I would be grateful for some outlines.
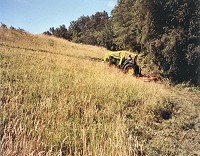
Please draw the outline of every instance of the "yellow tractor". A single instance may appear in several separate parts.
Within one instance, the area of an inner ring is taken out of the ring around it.
[[[114,65],[118,67],[123,70],[124,73],[128,75],[142,76],[141,75],[141,70],[137,63],[138,55],[138,54],[127,51],[117,51],[115,52],[109,52],[105,53],[104,60],[104,62],[108,62],[110,65]]]

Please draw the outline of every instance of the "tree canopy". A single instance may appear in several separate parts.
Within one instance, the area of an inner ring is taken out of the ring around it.
[[[52,28],[51,27],[49,31],[44,32],[44,34],[57,36],[58,37],[64,38],[71,41],[78,43],[82,43],[86,44],[103,46],[109,49],[113,48],[112,47],[113,41],[113,32],[110,19],[107,12],[103,11],[104,12],[97,12],[93,15],[89,16],[83,16],[79,17],[76,21],[72,21],[69,26],[67,30],[64,25],[62,25],[58,28]]]

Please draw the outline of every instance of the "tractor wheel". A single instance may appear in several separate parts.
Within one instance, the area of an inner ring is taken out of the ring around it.
[[[134,68],[132,64],[129,64],[125,66],[123,70],[125,74],[130,75],[134,75]]]

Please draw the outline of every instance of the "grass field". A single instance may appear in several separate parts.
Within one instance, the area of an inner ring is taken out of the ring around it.
[[[125,75],[117,69],[97,61],[105,55],[106,49],[99,47],[71,43],[62,39],[40,35],[33,35],[17,31],[0,28],[1,89],[0,120],[1,153],[3,156],[28,155],[66,155],[103,156],[170,155],[200,155],[200,92],[192,88],[172,87],[168,85],[144,82],[138,79]]]

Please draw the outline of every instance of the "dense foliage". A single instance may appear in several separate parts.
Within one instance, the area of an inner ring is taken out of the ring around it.
[[[200,60],[199,41],[199,12],[198,10],[199,2],[194,0],[189,1],[185,0],[161,0],[163,1],[157,0],[152,1],[142,0],[144,1],[136,0],[121,0],[112,12],[112,21],[114,33],[116,34],[115,43],[120,47],[127,49],[134,49],[135,45],[139,45],[142,49],[149,57],[159,68],[163,76],[171,77],[171,80],[181,82],[186,81],[190,81],[194,83],[198,83],[199,75],[199,64]]]
[[[145,54],[147,59],[154,63],[160,70],[162,76],[170,78],[173,82],[181,82],[188,81],[200,85],[200,52],[199,39],[200,35],[199,22],[199,1],[193,0],[154,0],[150,1],[146,0],[119,0],[118,3],[112,11],[110,18],[106,12],[98,12],[90,17],[86,16],[82,16],[76,21],[72,21],[67,31],[66,28],[67,35],[60,34],[61,27],[52,30],[51,27],[49,34],[62,37],[75,42],[103,46],[111,50],[119,50],[124,49],[141,51]]]

